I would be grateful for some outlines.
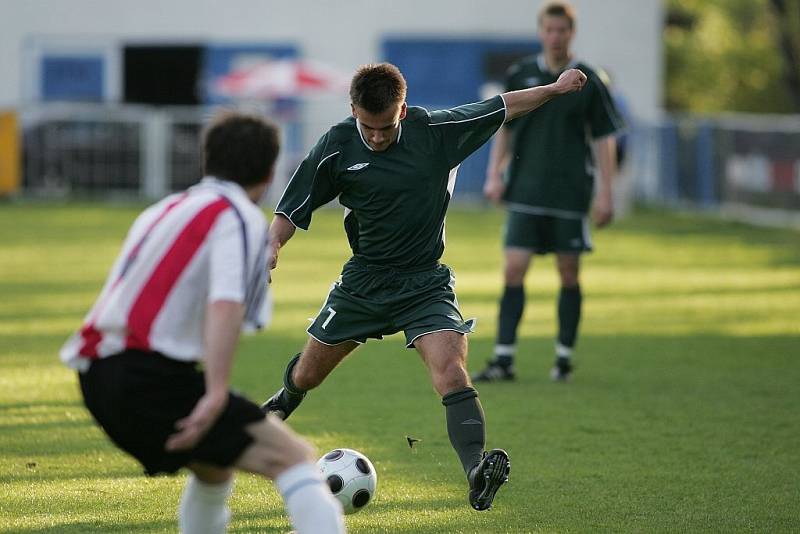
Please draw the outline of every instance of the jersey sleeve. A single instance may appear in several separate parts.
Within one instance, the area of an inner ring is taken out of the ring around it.
[[[284,215],[297,227],[305,230],[309,228],[313,210],[333,200],[340,192],[334,181],[333,164],[339,152],[337,148],[332,148],[330,142],[330,132],[327,132],[317,143],[298,167],[290,179],[276,207],[275,213]]]
[[[262,329],[270,323],[272,312],[272,300],[269,285],[269,271],[267,260],[270,249],[266,221],[263,227],[263,234],[256,239],[257,249],[246,292],[246,306],[243,327],[243,331],[248,332]]]
[[[475,103],[468,104],[445,110],[430,112],[430,127],[439,133],[446,157],[451,168],[457,166],[468,156],[483,145],[500,127],[504,123],[506,116],[505,101],[498,95],[490,99]]]
[[[243,223],[236,215],[233,209],[229,208],[218,218],[208,237],[209,243],[209,284],[208,303],[223,300],[244,303],[246,298],[248,249],[246,231]]]
[[[624,128],[624,121],[605,83],[596,75],[589,76],[589,81],[592,85],[592,92],[589,103],[589,110],[588,117],[591,134],[594,139],[603,137],[618,131]]]

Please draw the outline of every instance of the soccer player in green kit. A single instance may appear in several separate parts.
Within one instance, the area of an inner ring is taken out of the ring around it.
[[[352,115],[325,133],[293,174],[278,204],[269,233],[274,250],[270,265],[274,268],[281,247],[293,236],[296,228],[309,229],[313,210],[336,198],[345,208],[344,226],[353,253],[309,329],[307,345],[287,365],[282,388],[261,407],[286,419],[301,402],[307,391],[318,386],[343,358],[368,339],[405,331],[406,346],[419,351],[445,408],[449,438],[468,476],[470,505],[477,510],[488,510],[499,487],[507,480],[510,467],[507,453],[500,448],[485,452],[484,413],[466,370],[467,335],[473,326],[462,318],[454,291],[454,276],[450,268],[438,262],[444,250],[444,221],[459,164],[489,139],[505,121],[521,116],[557,96],[579,90],[587,79],[579,70],[569,70],[548,86],[509,92],[484,101],[441,111],[406,106],[406,81],[395,66],[385,63],[360,67],[352,79],[350,91]]]
[[[582,296],[579,280],[580,254],[591,250],[587,215],[590,211],[596,227],[604,227],[613,219],[612,179],[616,173],[616,141],[614,135],[622,126],[622,120],[603,82],[591,68],[575,59],[570,52],[570,44],[574,35],[575,13],[569,4],[554,2],[544,6],[539,14],[539,35],[543,48],[543,54],[521,60],[508,70],[507,90],[516,90],[553,83],[566,69],[578,68],[589,78],[584,90],[548,103],[536,112],[512,121],[499,131],[492,145],[484,192],[490,200],[504,203],[508,211],[504,242],[504,291],[501,299],[494,357],[483,370],[471,378],[477,382],[513,380],[517,332],[525,304],[524,279],[534,254],[555,253],[561,286],[557,307],[559,329],[555,349],[556,355],[551,377],[557,381],[567,381],[573,368],[571,357],[576,340],[581,312]],[[598,167],[599,184],[594,192],[594,164]]]

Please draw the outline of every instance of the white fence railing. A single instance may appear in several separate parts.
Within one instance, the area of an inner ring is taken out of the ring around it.
[[[712,117],[680,116],[667,118],[657,123],[636,124],[631,132],[632,156],[632,174],[635,178],[635,195],[638,200],[650,203],[720,211],[756,223],[800,226],[800,116],[723,115]]]
[[[77,196],[86,197],[122,197],[156,199],[170,192],[183,189],[197,181],[201,174],[200,134],[214,110],[203,108],[157,108],[133,106],[51,105],[23,109],[20,113],[23,171],[22,184],[25,194],[49,197]],[[284,150],[278,162],[277,180],[285,179],[286,171],[305,154],[284,140]],[[284,132],[297,127],[295,123],[279,122]]]
[[[634,122],[627,135],[626,188],[637,201],[664,205],[716,210],[744,215],[756,222],[800,224],[800,116],[780,117],[728,115],[713,117],[677,116],[654,123]],[[157,108],[138,106],[69,105],[45,105],[23,109],[20,113],[23,143],[23,188],[26,194],[50,196],[124,196],[152,199],[193,184],[200,176],[199,136],[203,125],[214,111],[206,108]],[[299,114],[278,116],[285,138],[270,202],[274,202],[293,169],[325,126],[299,119]],[[480,198],[486,148],[462,164],[454,201]]]

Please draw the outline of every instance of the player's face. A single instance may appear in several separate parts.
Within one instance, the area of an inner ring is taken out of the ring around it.
[[[406,115],[406,111],[407,107],[405,101],[402,104],[391,107],[384,112],[376,114],[370,113],[359,107],[351,104],[352,112],[353,116],[358,119],[361,133],[371,148],[375,151],[379,152],[384,151],[396,141],[399,131],[400,122]]]
[[[571,26],[568,18],[562,16],[546,15],[542,19],[539,26],[539,37],[545,52],[547,54],[555,58],[564,58],[569,55],[569,49],[571,41],[574,35],[574,30]]]

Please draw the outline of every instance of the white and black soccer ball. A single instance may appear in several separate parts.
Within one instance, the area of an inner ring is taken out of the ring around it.
[[[369,459],[363,454],[355,450],[344,448],[340,448],[331,451],[323,456],[317,463],[332,493],[342,504],[345,514],[352,514],[361,510],[374,498],[377,485],[377,476],[375,468]]]

